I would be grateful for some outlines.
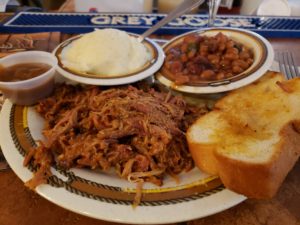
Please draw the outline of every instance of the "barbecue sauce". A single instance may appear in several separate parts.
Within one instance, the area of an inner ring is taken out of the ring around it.
[[[10,66],[4,67],[0,65],[0,89],[6,98],[10,99],[14,104],[21,105],[30,105],[34,104],[39,100],[49,96],[52,92],[54,85],[54,77],[53,75],[46,77],[44,77],[39,80],[34,80],[30,81],[30,79],[41,76],[53,67],[45,63],[21,63]],[[26,83],[22,83],[23,80]]]
[[[48,71],[51,67],[50,65],[43,63],[20,63],[22,64],[18,64],[7,67],[4,67],[0,65],[0,81],[3,82],[13,82],[27,80],[38,76]]]

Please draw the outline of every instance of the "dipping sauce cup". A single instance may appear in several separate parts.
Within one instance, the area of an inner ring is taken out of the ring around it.
[[[52,93],[54,86],[54,78],[57,64],[57,60],[55,56],[50,53],[41,51],[29,51],[27,52],[22,52],[13,54],[0,59],[0,66],[5,68],[20,64],[46,64],[50,67],[47,71],[35,77],[24,80],[16,81],[0,81],[0,89],[3,94],[7,98],[13,103],[19,105],[32,105],[36,103],[40,100],[48,96]]]

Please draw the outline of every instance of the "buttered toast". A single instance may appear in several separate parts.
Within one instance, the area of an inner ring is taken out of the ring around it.
[[[280,73],[271,72],[267,72],[261,79],[247,86],[231,92],[216,103],[215,107],[212,111],[201,117],[187,130],[187,139],[190,151],[197,166],[202,170],[210,174],[219,175],[222,181],[227,188],[253,198],[269,198],[274,196],[286,176],[298,159],[300,154],[300,78],[286,81]]]

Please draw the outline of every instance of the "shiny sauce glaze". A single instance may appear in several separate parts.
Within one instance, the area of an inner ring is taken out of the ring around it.
[[[7,67],[4,67],[0,65],[0,81],[5,82],[11,82],[22,81],[30,79],[38,76],[48,71],[51,67],[50,65],[43,63],[20,63],[22,64],[18,64]]]

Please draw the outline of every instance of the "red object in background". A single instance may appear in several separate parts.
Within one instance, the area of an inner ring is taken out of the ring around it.
[[[225,7],[220,7],[218,11],[218,15],[222,14],[225,15],[238,14],[236,15],[240,14],[240,7],[232,7],[231,9],[223,8]]]
[[[93,7],[89,9],[90,10],[88,11],[93,13],[94,12],[98,12],[97,9],[98,8]]]

